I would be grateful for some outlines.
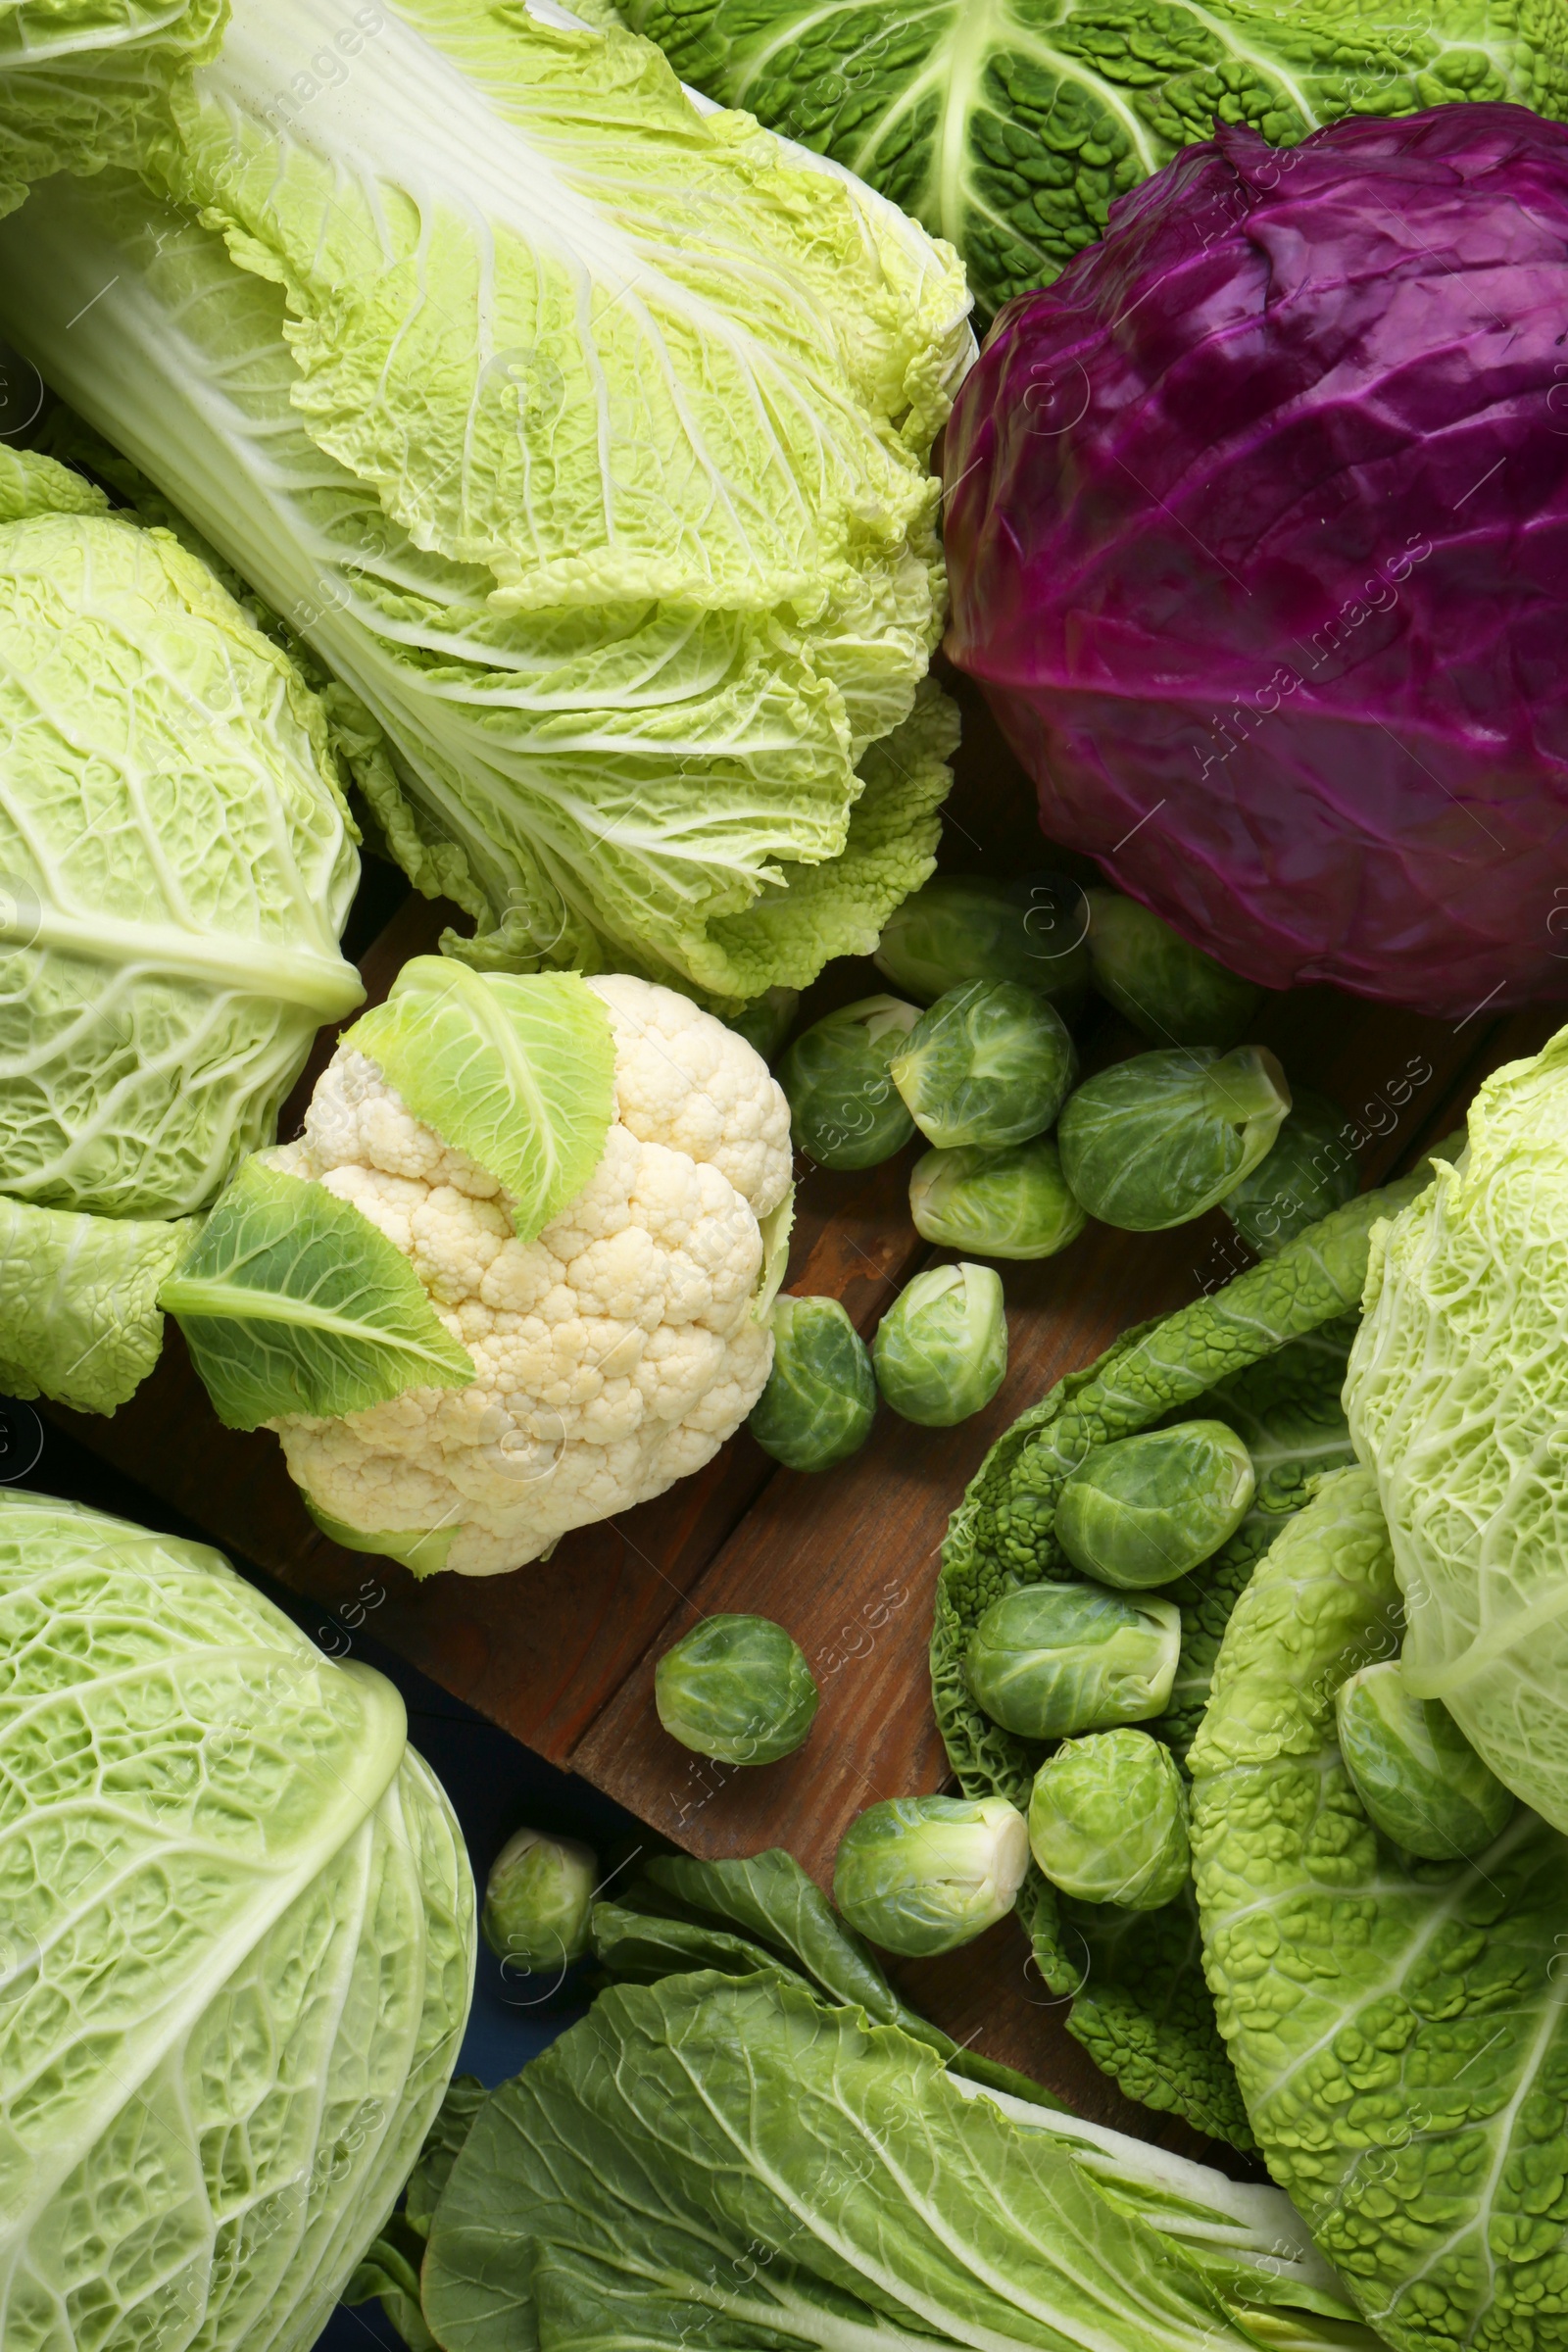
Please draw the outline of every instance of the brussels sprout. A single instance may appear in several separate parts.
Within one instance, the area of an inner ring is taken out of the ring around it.
[[[1086,1575],[1122,1590],[1164,1586],[1210,1557],[1243,1522],[1254,1494],[1255,1478],[1249,1450],[1233,1430],[1216,1420],[1195,1420],[1167,1429],[1151,1431],[1097,1447],[1063,1483],[1057,1506],[1054,1533],[1072,1564]]]
[[[969,1146],[996,1151],[1030,1139],[1052,1124],[1076,1075],[1077,1059],[1073,1043],[1057,1012],[1037,993],[1016,982],[977,981],[949,992],[925,1012],[890,1063],[890,1074],[915,1123],[931,1143],[946,1149]]]
[[[1114,1065],[1089,1080],[1069,1099],[1061,1114],[1057,1139],[1066,1180],[1088,1212],[1114,1227],[1134,1231],[1159,1231],[1195,1218],[1225,1198],[1267,1153],[1292,1103],[1279,1062],[1265,1050],[1249,1046],[1223,1055],[1207,1050],[1146,1054]]]
[[[1234,974],[1191,945],[1157,915],[1134,900],[1102,890],[1087,892],[1090,915],[1088,948],[1091,973],[1097,991],[1133,1025],[1158,1045],[1229,1049],[1246,1036],[1263,999],[1265,991]]]
[[[1030,1846],[1040,1870],[1060,1889],[1083,1900],[1109,1903],[1135,1911],[1155,1909],[1177,1897],[1191,1873],[1187,1797],[1180,1772],[1171,1751],[1147,1734],[1123,1728],[1066,1741],[1041,1769],[1034,1782],[1028,1817]]]
[[[874,956],[877,967],[897,988],[926,1005],[969,979],[1017,981],[1069,1007],[1084,1001],[1089,976],[1087,905],[1080,886],[1059,876],[1038,875],[1011,886],[979,877],[942,875],[932,879],[903,903],[886,924]]]
[[[770,1064],[793,1024],[799,1003],[799,991],[781,986],[774,986],[728,1017],[726,1025],[745,1039]]]
[[[1023,1738],[1055,1739],[1148,1719],[1160,1713],[1168,1701],[1180,1650],[1180,1610],[1170,1600],[1122,1595],[1094,1585],[1043,1582],[1006,1592],[985,1611],[972,1632],[964,1663],[965,1678],[974,1700],[994,1722]]]
[[[490,1870],[481,1922],[484,1938],[496,1956],[530,1974],[562,1971],[586,1953],[589,1943],[589,1911],[599,1877],[595,1853],[581,1842],[524,1827],[508,1839]]]
[[[1293,1092],[1293,1105],[1267,1153],[1223,1200],[1224,1209],[1246,1241],[1262,1256],[1271,1256],[1296,1235],[1348,1200],[1358,1188],[1354,1153],[1344,1141],[1345,1115],[1337,1105],[1311,1091]]]
[[[912,1169],[909,1188],[910,1212],[916,1229],[928,1241],[1004,1259],[1039,1259],[1057,1253],[1085,1227],[1086,1214],[1065,1183],[1055,1143],[1044,1137],[995,1152],[971,1147],[927,1152]]]
[[[661,1657],[655,1671],[655,1703],[661,1723],[670,1736],[692,1750],[735,1765],[763,1765],[793,1753],[808,1737],[820,1695],[803,1651],[781,1626],[766,1617],[748,1614],[717,1614],[708,1617]]]
[[[911,1116],[889,1076],[889,1066],[921,1017],[916,1007],[885,995],[861,1000],[822,1018],[796,1039],[780,1062],[777,1077],[790,1104],[793,1141],[822,1167],[857,1171],[882,1162],[908,1142],[914,1131]]]
[[[878,1397],[869,1353],[841,1303],[829,1298],[779,1296],[773,1306],[774,1360],[770,1377],[748,1421],[750,1432],[770,1455],[792,1469],[810,1472],[825,1470],[849,1458],[864,1444],[873,1422]]]
[[[993,1269],[965,1261],[927,1269],[913,1278],[879,1324],[872,1350],[876,1381],[889,1405],[904,1418],[926,1427],[950,1427],[967,1418],[991,1400],[1004,1378],[1007,1360],[1007,1335],[1001,1279]]]
[[[931,1795],[885,1800],[872,1805],[852,1822],[837,1850],[833,1887],[834,1901],[851,1926],[889,1951],[913,1958],[942,1953],[972,1940],[1011,1909],[1030,1859],[1024,1816],[1004,1798],[965,1799]]]
[[[1389,1660],[1364,1668],[1341,1685],[1336,1697],[1338,1739],[1343,1761],[1373,1826],[1406,1852],[1426,1860],[1448,1861],[1479,1855],[1499,1836],[1514,1808],[1514,1795],[1484,1764],[1441,1702],[1416,1698],[1408,1690],[1398,1661]]]

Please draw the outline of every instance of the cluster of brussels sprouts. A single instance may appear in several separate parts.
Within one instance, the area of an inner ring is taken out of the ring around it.
[[[1053,1256],[1075,1239],[1091,1215],[1131,1232],[1184,1224],[1221,1202],[1251,1248],[1266,1255],[1348,1197],[1356,1178],[1339,1111],[1319,1096],[1292,1095],[1271,1053],[1238,1043],[1262,998],[1134,902],[1050,874],[1010,886],[975,877],[938,877],[906,902],[887,924],[874,960],[900,994],[868,997],[825,1016],[794,1041],[778,1065],[797,1147],[830,1170],[866,1170],[921,1135],[929,1146],[909,1176],[910,1216],[923,1239],[965,1253],[964,1263],[919,1275],[884,1320],[869,1353],[834,1300],[780,1298],[775,1315],[776,1370],[750,1425],[764,1448],[793,1469],[825,1470],[849,1457],[869,1433],[878,1390],[898,1413],[926,1426],[951,1426],[990,1401],[1004,1375],[1006,1339],[999,1278],[971,1258],[1030,1260]],[[1092,988],[1159,1045],[1081,1083],[1069,1027]],[[793,1000],[779,993],[748,1010],[759,1046],[777,1041],[793,1014]]]

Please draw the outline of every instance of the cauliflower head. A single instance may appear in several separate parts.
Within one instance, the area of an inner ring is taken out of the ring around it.
[[[752,1410],[772,1367],[768,1318],[756,1312],[766,1251],[761,1222],[787,1199],[792,1181],[788,1103],[760,1056],[741,1038],[670,989],[616,974],[587,982],[609,1008],[614,1041],[615,1115],[590,1181],[532,1242],[517,1239],[498,1178],[415,1117],[372,1060],[346,1042],[318,1080],[301,1140],[265,1155],[270,1166],[317,1182],[363,1212],[408,1260],[442,1321],[474,1362],[471,1387],[416,1389],[342,1418],[287,1417],[274,1421],[291,1474],[322,1515],[367,1532],[456,1530],[444,1565],[470,1576],[506,1572],[548,1554],[562,1534],[651,1498],[706,1463]]]

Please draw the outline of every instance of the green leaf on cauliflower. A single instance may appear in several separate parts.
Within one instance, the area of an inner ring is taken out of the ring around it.
[[[461,1524],[455,1516],[450,1525],[422,1531],[365,1531],[331,1515],[302,1489],[302,1499],[319,1531],[346,1550],[366,1555],[389,1557],[409,1569],[416,1578],[420,1580],[443,1571]]]
[[[385,1401],[412,1388],[464,1387],[475,1377],[471,1356],[440,1321],[410,1263],[360,1210],[315,1182],[287,1175],[253,1158],[245,1162],[209,1216],[188,1256],[162,1288],[159,1302],[175,1317],[220,1418],[231,1428],[252,1429],[284,1415],[336,1417]]]
[[[1302,13],[1277,0],[1104,0],[1083,9],[1047,0],[933,0],[894,11],[858,0],[620,0],[623,20],[659,42],[686,81],[848,167],[959,249],[985,317],[1023,289],[1048,282],[1105,226],[1109,204],[1222,122],[1250,123],[1285,147],[1348,113],[1396,117],[1451,99],[1510,100],[1561,120],[1568,112],[1568,20],[1555,3],[1531,16],[1499,17],[1465,0],[1448,0],[1419,17],[1392,0],[1351,8],[1337,0]]]
[[[1523,1808],[1484,1856],[1462,1864],[1413,1864],[1374,1833],[1338,1752],[1334,1699],[1341,1681],[1397,1648],[1403,1625],[1390,1541],[1371,1475],[1357,1468],[1333,1474],[1276,1541],[1230,1620],[1204,1726],[1192,1751],[1196,1874],[1208,1976],[1248,2109],[1268,2164],[1380,2335],[1398,2352],[1463,2344],[1545,2348],[1564,2342],[1563,2281],[1568,2276],[1568,2207],[1561,2155],[1568,2105],[1568,2015],[1561,1979],[1568,1938],[1568,1842]]]
[[[447,957],[416,956],[400,972],[386,1001],[363,1016],[342,1042],[374,1061],[416,1116],[502,1182],[514,1235],[521,1242],[532,1241],[584,1187],[602,1155],[615,1108],[613,1037],[608,1007],[577,974],[479,975]]]
[[[33,1205],[0,1195],[0,1392],[22,1398],[43,1396],[79,1411],[110,1414],[130,1397],[158,1361],[164,1338],[158,1292],[191,1237],[187,1222],[112,1218]]]

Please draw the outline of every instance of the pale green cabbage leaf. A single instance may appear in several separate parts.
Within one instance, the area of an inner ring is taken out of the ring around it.
[[[0,791],[0,1348],[8,1390],[107,1413],[129,1396],[157,1358],[163,1328],[153,1299],[181,1244],[172,1222],[206,1206],[244,1152],[271,1140],[279,1107],[320,1024],[351,1012],[365,992],[337,945],[360,871],[326,711],[281,648],[260,634],[202,563],[171,535],[109,513],[103,493],[49,458],[0,450],[0,719],[7,743]]]
[[[972,349],[957,265],[882,199],[735,116],[698,112],[652,45],[504,5],[405,0],[366,35],[351,0],[244,0],[183,135],[161,150],[167,204],[129,181],[51,182],[32,199],[26,236],[0,237],[6,329],[75,408],[132,459],[352,690],[392,746],[366,786],[389,845],[420,889],[457,899],[480,928],[465,954],[482,965],[636,969],[732,1003],[810,979],[833,954],[869,951],[891,907],[930,871],[956,721],[924,674],[945,606],[929,448]]]
[[[615,1110],[613,1036],[606,1004],[576,975],[480,976],[453,960],[421,956],[403,966],[385,1003],[364,1015],[342,1041],[372,1060],[415,1115],[496,1177],[506,1190],[513,1233],[521,1242],[532,1241],[582,1189],[599,1163]]]
[[[309,2352],[357,2261],[389,2211],[447,2085],[466,2017],[475,1956],[473,1886],[457,1826],[438,1785],[411,1748],[398,1693],[368,1668],[335,1665],[211,1551],[35,1494],[0,1496],[0,1879],[6,1891],[0,1973],[0,2341],[21,2352]]]
[[[340,1416],[393,1398],[411,1387],[466,1387],[475,1378],[472,1357],[441,1322],[411,1263],[361,1210],[325,1188],[252,1158],[242,1164],[176,1270],[162,1286],[158,1301],[180,1325],[195,1366],[224,1426],[250,1430],[283,1415]]]
[[[1469,1150],[1454,1167],[1440,1169],[1434,1190],[1374,1235],[1364,1320],[1348,1375],[1347,1402],[1357,1454],[1376,1474],[1408,1622],[1404,1655],[1407,1684],[1418,1696],[1440,1699],[1497,1777],[1559,1829],[1568,1829],[1568,1031],[1560,1032],[1535,1060],[1510,1063],[1485,1082],[1469,1114]]]
[[[1372,2326],[1395,2352],[1450,2352],[1453,2346],[1557,2352],[1568,2345],[1568,2193],[1562,2160],[1568,2098],[1568,2014],[1561,1982],[1568,1943],[1568,1842],[1523,1808],[1485,1854],[1466,1864],[1414,1863],[1374,1833],[1341,1758],[1335,1735],[1335,1690],[1354,1670],[1398,1649],[1402,1609],[1388,1534],[1371,1475],[1356,1467],[1332,1474],[1277,1539],[1239,1602],[1224,1638],[1205,1722],[1192,1750],[1194,1852],[1206,1966],[1224,2034],[1265,2160]]]
[[[226,14],[226,0],[0,0],[0,213],[21,205],[30,182],[63,169],[88,172],[110,164],[133,164],[157,127],[166,127],[195,64],[215,53]]]
[[[741,1976],[703,1972],[603,1993],[590,2014],[478,2110],[435,2207],[420,2278],[423,2320],[446,2352],[918,2352],[932,2346],[1005,2352],[1237,2352],[1262,2344],[1307,2352],[1376,2352],[1285,2197],[952,2076],[929,2044],[855,2006],[831,2006],[783,1969]]]
[[[688,82],[845,164],[960,250],[984,316],[1023,289],[1050,282],[1072,256],[1103,231],[1110,203],[1194,142],[1210,138],[1214,121],[1248,123],[1281,146],[1346,115],[1399,116],[1450,100],[1511,100],[1562,120],[1568,113],[1568,11],[1556,0],[1504,10],[1490,0],[1438,0],[1421,11],[1396,0],[1318,0],[1305,9],[1274,0],[924,0],[893,10],[858,0],[621,0],[621,18],[659,42]],[[612,0],[593,0],[596,21]]]

